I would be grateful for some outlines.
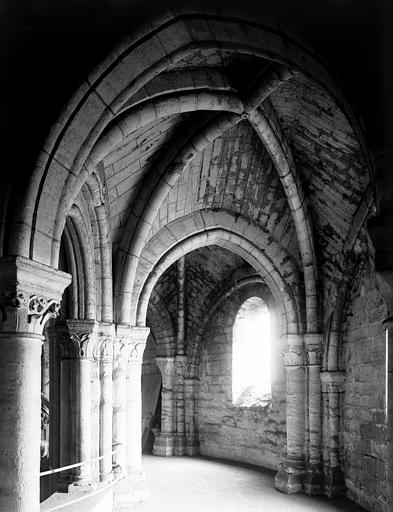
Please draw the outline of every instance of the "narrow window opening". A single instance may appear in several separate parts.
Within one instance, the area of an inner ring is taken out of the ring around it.
[[[234,405],[242,407],[267,406],[271,403],[271,350],[270,313],[265,303],[261,298],[253,297],[244,302],[236,316],[233,328],[232,373],[232,400]]]

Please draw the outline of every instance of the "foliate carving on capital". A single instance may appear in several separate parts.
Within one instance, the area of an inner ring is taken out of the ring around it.
[[[91,358],[95,356],[97,345],[97,341],[93,333],[89,332],[78,332],[70,330],[70,338],[73,344],[76,358]]]
[[[286,346],[281,354],[284,360],[285,367],[298,367],[305,366],[306,360],[305,352],[303,346],[299,345],[293,346]]]
[[[112,338],[99,338],[96,345],[95,350],[95,355],[94,353],[95,358],[103,362],[113,362],[114,347]]]
[[[114,356],[114,360],[121,361],[119,360],[125,359],[127,352],[127,344],[123,337],[117,337],[114,339],[113,350]]]
[[[40,324],[45,323],[48,319],[52,318],[56,318],[59,314],[61,302],[54,299],[47,299],[41,296],[34,295],[30,297],[28,309],[28,317],[30,322],[32,318],[40,319]]]
[[[307,364],[311,366],[321,366],[322,362],[323,352],[323,346],[319,344],[311,344],[306,346],[307,354]]]
[[[143,354],[145,349],[146,343],[145,341],[129,341],[128,344],[128,362],[131,363],[142,363]]]
[[[17,312],[22,309],[26,310],[24,323],[31,324],[36,320],[41,327],[51,318],[56,318],[59,314],[61,304],[59,300],[53,299],[48,299],[45,297],[37,295],[29,295],[21,291],[10,291],[6,292],[0,293],[0,303],[1,319],[4,324],[7,320],[9,314],[13,312]],[[18,325],[23,325],[23,319],[21,324]],[[30,328],[24,330],[32,330]]]

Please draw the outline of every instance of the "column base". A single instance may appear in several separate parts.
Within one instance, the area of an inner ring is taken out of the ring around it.
[[[199,449],[199,443],[196,437],[197,436],[191,436],[186,438],[186,455],[190,456],[194,456],[199,454],[200,450]]]
[[[305,475],[305,470],[303,466],[299,464],[283,464],[278,472],[275,476],[275,486],[278,491],[288,494],[301,493],[303,492],[303,483]]]
[[[330,498],[346,495],[345,477],[341,469],[337,465],[336,467],[324,466],[324,477],[323,479],[324,483],[323,488],[324,494]]]
[[[134,503],[150,500],[150,490],[143,471],[141,470],[132,470],[130,469],[127,476],[119,481],[114,488],[113,494],[114,508],[119,507],[128,507]]]
[[[309,465],[304,480],[303,485],[305,493],[311,496],[323,494],[323,475],[321,470],[320,465]]]
[[[155,439],[153,447],[153,455],[160,456],[172,456],[173,454],[175,441],[175,437],[170,435],[162,434],[158,434]]]
[[[176,436],[174,440],[173,455],[177,456],[181,456],[185,455],[186,451],[186,440],[184,436]]]

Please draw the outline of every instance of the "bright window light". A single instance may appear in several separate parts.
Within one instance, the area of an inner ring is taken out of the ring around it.
[[[256,296],[244,301],[236,316],[233,328],[232,373],[232,399],[234,405],[245,407],[270,405],[271,399],[271,362],[270,317],[269,311],[264,301]]]

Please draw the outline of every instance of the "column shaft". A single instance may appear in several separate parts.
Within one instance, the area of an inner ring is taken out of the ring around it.
[[[176,409],[175,413],[176,421],[175,430],[176,434],[174,442],[174,455],[179,456],[184,455],[186,450],[185,433],[185,408],[184,385],[184,376],[187,357],[182,355],[176,357],[176,370],[175,383],[174,398]]]
[[[196,388],[198,381],[196,378],[184,378],[184,395],[185,417],[185,427],[186,449],[186,454],[190,456],[196,455],[199,451],[199,447],[196,432],[196,405],[195,400]]]
[[[23,334],[0,333],[0,480],[0,510],[20,512],[39,512],[40,435],[40,417],[41,409],[40,386],[40,368],[42,337],[31,334]]]
[[[326,409],[327,419],[326,424],[329,430],[325,434],[324,442],[328,448],[326,454],[328,459],[324,461],[324,493],[330,497],[342,494],[345,488],[343,470],[342,472],[340,457],[340,429],[341,407],[341,400],[345,378],[345,372],[338,371],[322,372],[320,376],[322,387],[322,391],[326,405]]]
[[[73,391],[75,387],[74,383],[75,367],[74,361],[69,359],[62,359],[60,365],[60,454],[60,467],[69,465],[75,463],[76,450],[75,441],[75,423],[73,420],[76,416],[76,405],[74,401],[74,395]],[[59,475],[59,491],[66,491],[74,470],[63,472]]]
[[[142,408],[141,397],[141,362],[134,362],[130,361],[128,365],[127,378],[127,464],[128,468],[136,469],[140,469],[142,465],[141,442],[142,433],[141,428],[141,412]]]
[[[304,368],[300,367],[287,367],[287,399],[286,403],[287,433],[287,455],[289,460],[296,462],[304,462],[305,417],[302,413],[304,409],[304,395],[305,391],[304,380]]]
[[[175,391],[174,392],[176,373],[176,357],[168,356],[166,357],[157,357],[156,361],[162,376],[162,385],[161,400],[162,404],[161,421],[161,431],[155,438],[153,450],[153,455],[164,456],[169,456],[173,455],[175,436],[176,424]]]
[[[322,493],[322,400],[320,374],[322,359],[323,347],[321,334],[316,333],[305,335],[305,346],[307,355],[308,395],[308,449],[307,472],[304,482],[304,487],[306,494],[315,495]]]
[[[77,370],[76,378],[77,400],[77,441],[76,445],[78,462],[89,461],[91,457],[91,362],[90,358],[85,358],[81,357],[76,360]],[[87,483],[90,483],[91,473],[90,463],[81,466],[78,470],[78,475],[77,479],[79,485]]]
[[[126,356],[125,343],[119,338],[115,344],[114,362],[113,369],[113,416],[112,420],[113,438],[113,446],[116,451],[113,457],[113,463],[124,471],[126,468],[126,455],[127,431],[126,424],[127,420],[126,375],[126,367],[127,361]]]
[[[100,379],[101,389],[100,412],[100,456],[106,455],[103,459],[100,460],[100,477],[101,481],[106,481],[112,478],[112,416],[113,396],[112,375],[112,360],[101,359],[100,364]]]

